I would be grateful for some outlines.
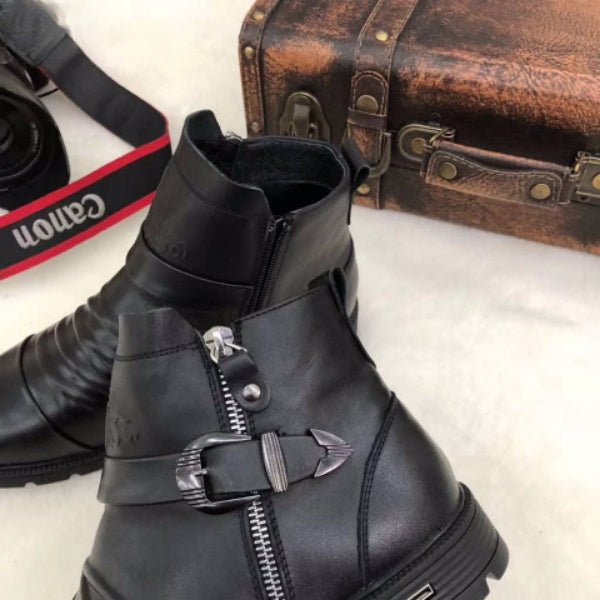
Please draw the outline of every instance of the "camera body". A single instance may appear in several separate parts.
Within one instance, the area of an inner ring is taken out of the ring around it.
[[[60,132],[54,120],[35,93],[47,83],[47,78],[39,70],[29,67],[4,46],[0,42],[0,209],[13,210],[67,184],[70,176],[68,160]]]

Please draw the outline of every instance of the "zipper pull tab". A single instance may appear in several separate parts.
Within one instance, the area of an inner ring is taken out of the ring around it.
[[[210,353],[211,358],[218,366],[233,397],[244,410],[250,412],[259,412],[265,409],[270,404],[271,394],[270,389],[260,373],[257,366],[246,349],[236,344],[233,332],[230,328],[219,326],[212,328],[204,334],[203,339]]]
[[[239,346],[234,344],[234,336],[233,332],[230,328],[219,326],[212,328],[204,334],[203,338],[205,344],[209,350],[211,359],[218,365],[223,357],[231,356],[234,352],[244,350]]]

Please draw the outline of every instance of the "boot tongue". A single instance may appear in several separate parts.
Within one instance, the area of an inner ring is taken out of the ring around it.
[[[178,148],[164,176],[148,216],[143,226],[143,235],[150,248],[163,260],[194,275],[218,281],[246,285],[253,283],[256,265],[260,259],[261,245],[271,218],[271,213],[267,199],[260,188],[238,184],[229,177],[240,145],[240,141],[224,138],[212,111],[204,111],[191,115],[186,121]]]

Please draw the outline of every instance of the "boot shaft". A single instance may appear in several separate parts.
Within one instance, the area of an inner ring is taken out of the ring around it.
[[[242,301],[236,296],[234,301],[240,305],[230,319],[296,295],[307,289],[309,283],[332,267],[345,268],[355,288],[356,278],[349,227],[353,173],[361,166],[355,162],[350,164],[331,146],[319,142],[286,138],[262,138],[247,140],[223,136],[212,112],[199,112],[187,119],[178,149],[166,173],[142,230],[142,238],[150,251],[172,268],[182,271],[191,278],[231,285],[235,292],[242,292]],[[206,305],[206,289],[200,287],[197,294],[185,299]],[[161,281],[153,272],[153,282],[148,276],[144,282],[152,292]]]

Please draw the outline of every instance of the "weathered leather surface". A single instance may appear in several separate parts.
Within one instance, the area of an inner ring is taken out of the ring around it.
[[[457,127],[463,144],[559,163],[572,163],[574,150],[594,149],[600,142],[600,59],[600,14],[596,0],[578,0],[577,4],[564,0],[514,0],[508,9],[503,0],[488,0],[483,7],[479,0],[461,0],[450,4],[436,0],[420,0],[398,41],[391,71],[390,124],[393,131],[412,121],[430,121],[434,115],[440,122]],[[257,54],[261,70],[266,134],[275,133],[287,98],[292,92],[304,89],[318,96],[333,129],[335,141],[339,141],[345,130],[357,40],[377,0],[356,0],[350,4],[325,0],[259,0],[250,11],[248,20],[261,7],[270,6],[267,18],[262,22],[261,49]],[[240,39],[244,47],[248,27],[247,23]],[[534,133],[538,135],[527,144],[527,139]],[[552,141],[564,142],[556,148]]]
[[[547,136],[545,144],[534,139],[537,155],[526,149],[524,156],[555,162],[571,162],[573,157],[566,148],[552,148],[553,132],[600,136],[600,56],[598,49],[600,38],[600,15],[596,0],[538,0],[513,0],[508,4],[500,0],[464,0],[448,3],[437,0],[422,0],[398,45],[392,88],[392,105],[419,118],[429,117],[428,111],[433,110],[441,116],[441,121],[456,121],[461,127],[461,134],[468,123],[470,136],[478,124],[490,127],[478,136],[491,141],[487,143],[502,146],[517,134],[519,125]],[[504,132],[486,120],[489,116],[512,126]],[[514,149],[522,150],[522,141]]]
[[[551,210],[528,204],[517,204],[448,190],[441,187],[425,186],[419,173],[396,167],[392,167],[384,179],[382,189],[382,200],[387,208],[475,227],[493,232],[500,233],[588,252],[600,255],[600,208],[593,205],[574,203]]]
[[[502,0],[461,0],[451,3],[434,0],[420,0],[398,38],[391,66],[388,100],[377,115],[357,114],[351,83],[356,71],[357,43],[369,20],[387,3],[394,5],[393,0],[358,0],[348,3],[319,0],[258,0],[249,17],[264,4],[270,4],[259,38],[253,39],[261,82],[259,94],[246,91],[247,114],[258,115],[258,132],[279,134],[279,121],[290,93],[307,90],[318,98],[332,131],[332,141],[338,144],[349,129],[363,148],[369,148],[368,129],[385,124],[394,137],[403,126],[415,122],[437,122],[456,129],[456,143],[478,154],[482,166],[498,172],[484,177],[482,168],[469,167],[469,177],[459,183],[443,184],[432,174],[429,186],[418,174],[419,165],[405,161],[394,142],[391,161],[393,169],[385,175],[379,195],[380,206],[401,209],[411,203],[413,213],[422,202],[406,196],[414,193],[430,207],[422,213],[447,219],[448,205],[465,205],[451,220],[472,225],[481,220],[472,213],[480,206],[489,208],[486,228],[567,246],[589,250],[594,206],[559,206],[549,215],[547,201],[532,205],[525,190],[530,181],[526,177],[511,181],[501,167],[484,162],[488,152],[571,168],[579,151],[596,152],[600,147],[600,17],[597,0],[579,0],[575,3],[564,0],[516,0],[508,5]],[[540,177],[549,179],[553,192],[551,205],[569,190],[543,168]],[[357,197],[357,203],[373,206],[378,203],[372,192]],[[381,93],[372,77],[365,91],[377,98]],[[392,20],[381,28],[393,37],[399,22]],[[585,232],[573,224],[577,215],[585,215]],[[243,30],[240,42],[243,49],[248,37]],[[378,65],[374,72],[385,72],[385,65]],[[447,205],[433,209],[437,200]],[[242,73],[247,72],[242,58]]]

